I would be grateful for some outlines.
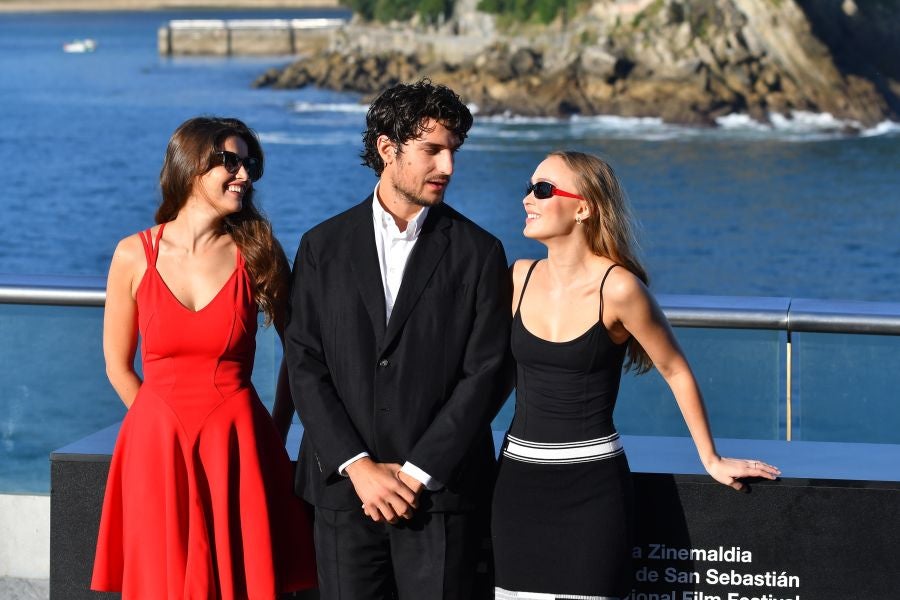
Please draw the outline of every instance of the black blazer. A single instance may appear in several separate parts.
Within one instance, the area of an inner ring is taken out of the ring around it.
[[[336,473],[339,465],[365,450],[378,462],[412,463],[442,483],[444,489],[420,496],[420,507],[431,510],[467,510],[490,497],[495,467],[494,450],[490,422],[505,398],[504,367],[509,340],[511,289],[505,254],[500,241],[445,204],[431,207],[407,264],[389,324],[385,322],[385,302],[377,256],[371,198],[317,226],[303,236],[294,262],[290,317],[285,334],[285,354],[294,402],[304,428],[295,483],[297,493],[315,505],[333,509],[359,509],[360,503],[349,479]]]

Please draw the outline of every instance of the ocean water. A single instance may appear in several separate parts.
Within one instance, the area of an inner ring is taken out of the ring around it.
[[[156,30],[170,18],[308,16],[335,15],[326,11],[167,12],[1,15],[0,25],[0,160],[5,190],[0,232],[0,274],[104,274],[116,240],[149,225],[158,199],[157,178],[168,136],[182,120],[202,113],[241,117],[260,134],[267,156],[266,175],[257,185],[259,199],[291,259],[302,231],[364,198],[376,179],[357,159],[365,110],[356,95],[311,89],[284,91],[251,89],[250,82],[268,67],[289,63],[290,57],[244,58],[166,58],[156,54]],[[775,127],[763,127],[737,114],[724,120],[719,129],[693,129],[662,124],[658,120],[588,117],[567,120],[476,117],[476,123],[460,154],[448,201],[504,240],[509,259],[541,255],[542,248],[521,237],[523,185],[546,152],[559,148],[578,149],[603,155],[617,170],[639,219],[642,249],[656,292],[725,295],[757,295],[900,301],[900,127],[889,122],[851,138],[839,132],[843,125],[826,115],[774,116]],[[86,36],[99,42],[94,54],[63,54],[62,43]]]
[[[198,11],[0,15],[0,169],[4,189],[0,236],[0,279],[5,274],[104,275],[117,240],[150,225],[158,200],[157,180],[168,136],[186,118],[206,113],[242,118],[260,134],[268,162],[256,196],[291,259],[301,234],[316,223],[362,200],[374,188],[375,175],[358,160],[365,110],[357,95],[313,89],[253,90],[250,83],[267,68],[288,63],[291,57],[237,58],[170,58],[157,55],[156,30],[169,19],[334,16],[334,11]],[[773,115],[771,126],[762,126],[738,114],[725,118],[715,130],[666,125],[655,119],[584,117],[565,120],[476,115],[476,124],[460,153],[447,201],[503,240],[509,260],[542,255],[542,247],[522,237],[524,186],[538,162],[553,149],[576,149],[603,155],[617,170],[638,218],[642,253],[657,293],[780,296],[900,302],[900,125],[886,122],[853,137],[843,133],[844,125],[827,115]],[[80,350],[64,358],[65,339],[99,338],[100,321],[96,309],[69,309],[64,318],[56,309],[7,306],[0,315],[0,433],[0,490],[47,490],[47,453],[121,418],[122,408],[103,379],[98,340],[91,356]],[[87,36],[98,41],[95,53],[63,54],[62,43]],[[32,332],[29,318],[48,324],[46,330]],[[63,392],[49,384],[71,378]]]

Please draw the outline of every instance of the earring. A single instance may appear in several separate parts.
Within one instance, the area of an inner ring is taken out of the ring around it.
[[[582,223],[582,219],[579,215],[577,218],[576,216],[576,223],[579,225],[583,224]]]

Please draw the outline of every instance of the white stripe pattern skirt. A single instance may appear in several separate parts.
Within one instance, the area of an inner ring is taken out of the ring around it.
[[[614,433],[606,437],[567,443],[531,442],[507,435],[494,491],[492,517],[492,538],[495,561],[495,599],[609,600],[627,596],[632,584],[631,554],[633,547],[633,495],[630,472],[618,435]]]
[[[610,596],[586,595],[556,594],[528,592],[518,592],[506,590],[502,588],[495,587],[495,600],[621,600]]]

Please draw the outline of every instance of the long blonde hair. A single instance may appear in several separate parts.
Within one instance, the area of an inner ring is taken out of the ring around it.
[[[580,194],[590,205],[590,216],[581,224],[591,251],[596,255],[607,258],[623,266],[641,280],[645,285],[649,285],[649,277],[637,256],[637,246],[631,212],[623,190],[611,166],[597,156],[575,151],[556,151],[548,155],[561,158],[576,177],[576,185]],[[645,351],[632,335],[628,343],[625,370],[634,369],[638,375],[649,371],[654,365]]]
[[[254,132],[237,118],[196,117],[184,122],[174,133],[169,142],[160,176],[162,199],[155,216],[157,224],[174,220],[191,194],[196,178],[214,167],[213,157],[228,137],[237,136],[243,139],[248,147],[248,154],[259,161],[261,174],[264,157],[261,146]],[[225,217],[223,224],[226,232],[230,234],[241,252],[254,287],[256,302],[265,316],[266,325],[274,321],[279,327],[287,309],[289,266],[281,246],[273,234],[271,225],[253,203],[253,186],[244,193],[241,211]]]

